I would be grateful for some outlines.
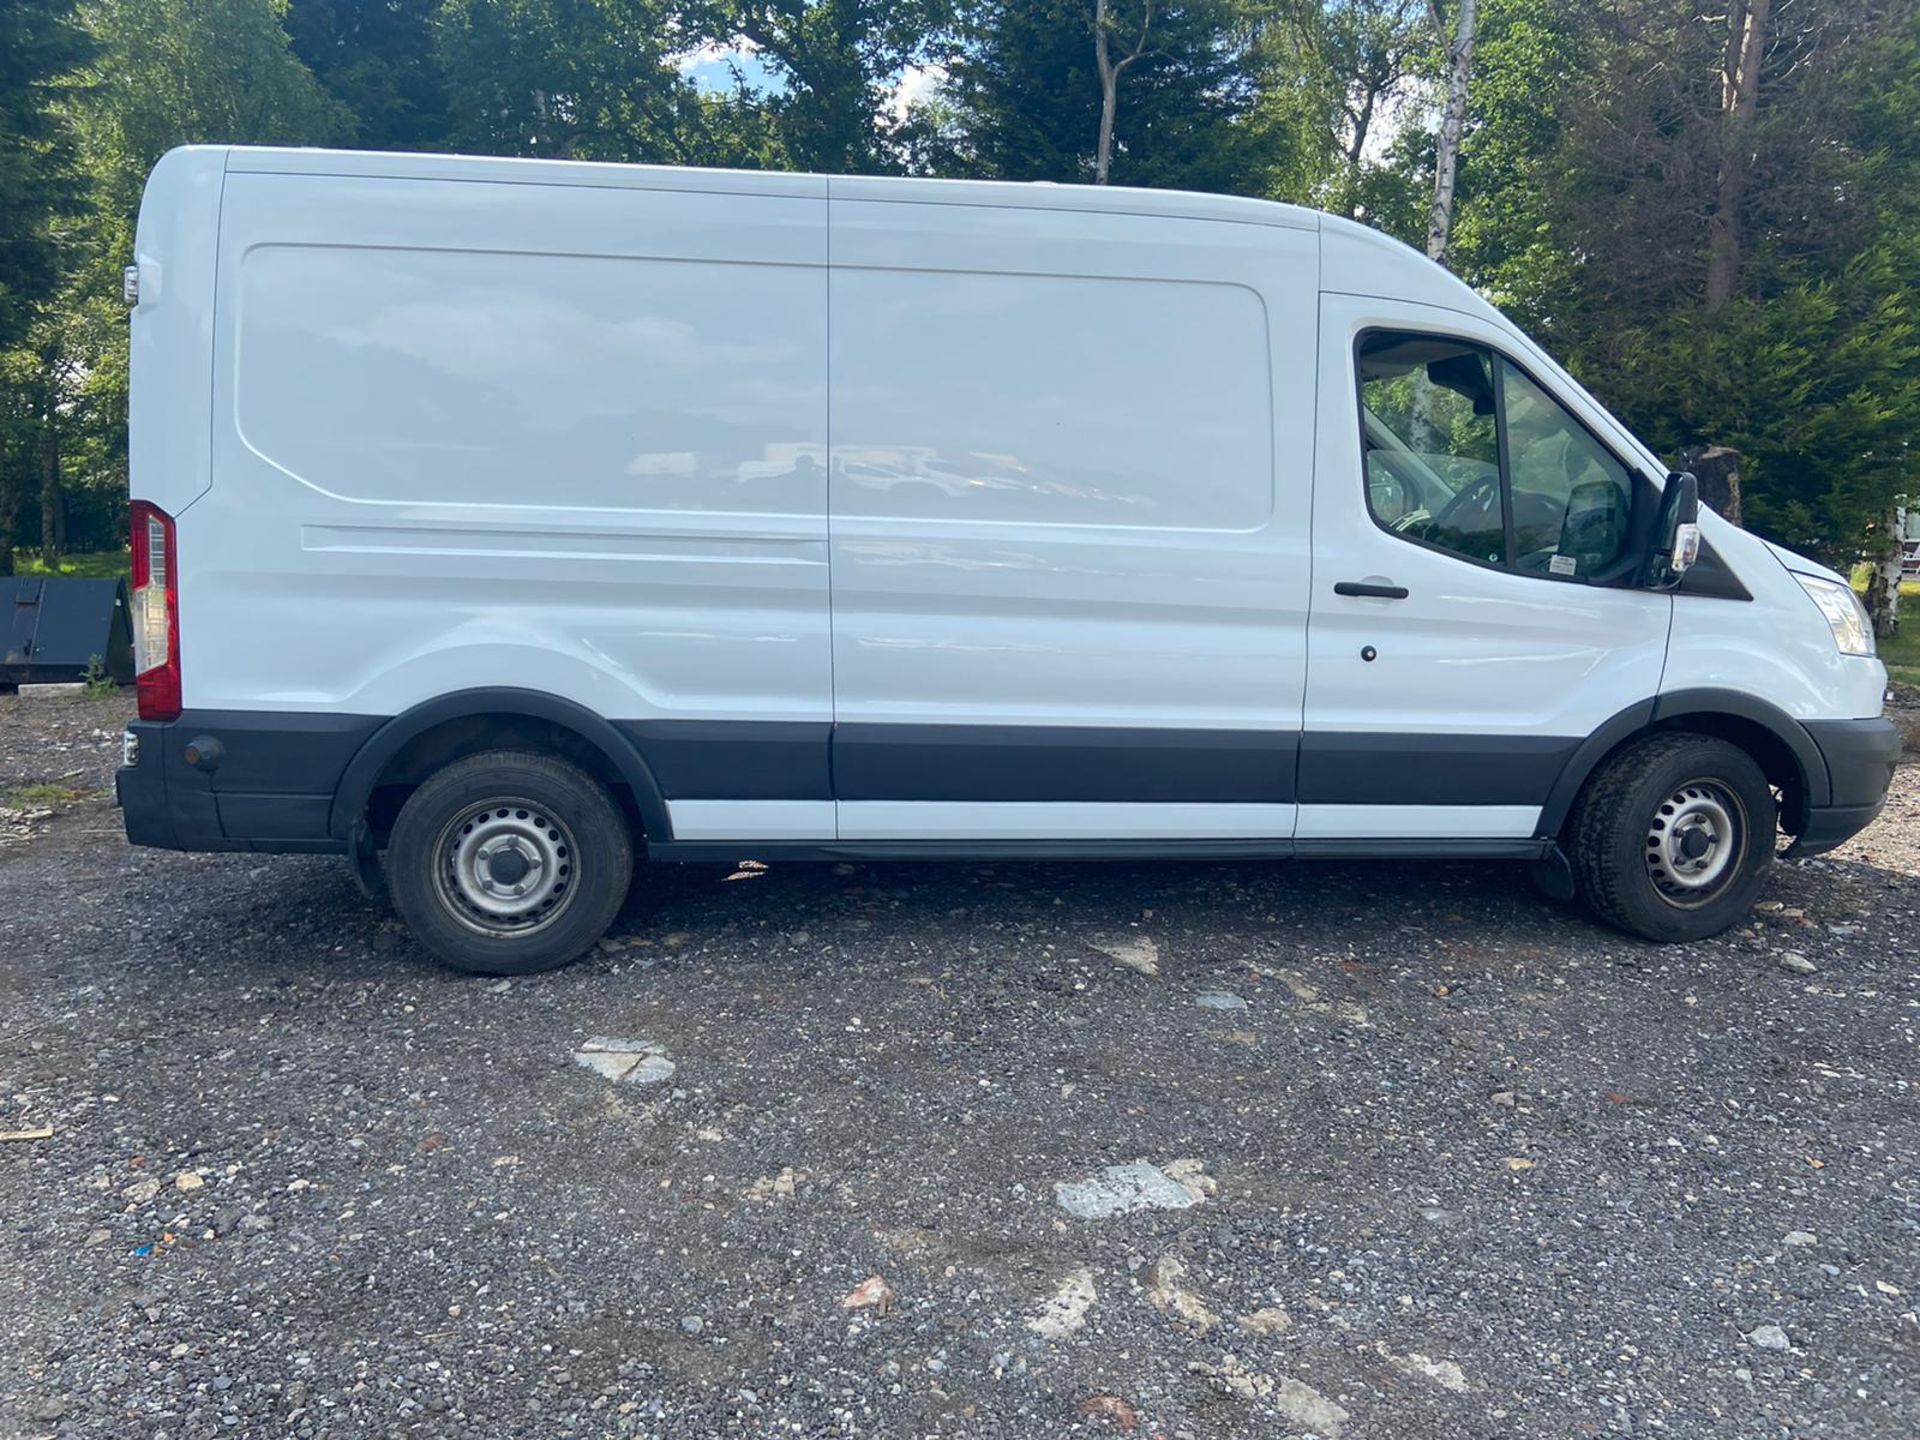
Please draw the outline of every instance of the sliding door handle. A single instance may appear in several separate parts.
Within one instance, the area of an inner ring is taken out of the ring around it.
[[[1341,596],[1399,599],[1408,598],[1410,591],[1405,587],[1400,585],[1345,581],[1334,584],[1334,592]]]

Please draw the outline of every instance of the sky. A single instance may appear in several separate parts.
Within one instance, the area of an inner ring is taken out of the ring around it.
[[[783,83],[773,68],[761,58],[756,47],[749,42],[741,41],[731,45],[710,43],[678,56],[676,61],[679,71],[704,89],[718,91],[731,90],[735,83],[735,67],[755,92],[765,92],[782,88]]]
[[[751,89],[758,93],[776,92],[784,87],[784,80],[751,43],[743,40],[728,44],[710,43],[675,58],[680,72],[708,91],[730,91],[735,87],[735,68]],[[946,74],[942,66],[908,66],[895,80],[889,110],[894,119],[903,119],[908,107],[936,87]]]

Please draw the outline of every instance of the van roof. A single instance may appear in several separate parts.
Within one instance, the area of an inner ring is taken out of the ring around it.
[[[828,176],[798,173],[438,154],[269,147],[229,147],[226,164],[228,171],[623,188],[803,196],[824,194],[829,182],[836,198],[1136,214],[1271,225],[1292,229],[1318,229],[1322,218],[1316,211],[1278,202],[1193,192],[1085,185],[863,176]]]

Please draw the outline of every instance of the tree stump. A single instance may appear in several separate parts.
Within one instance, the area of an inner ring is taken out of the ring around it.
[[[1743,526],[1741,505],[1740,452],[1726,447],[1713,446],[1689,450],[1686,454],[1689,469],[1697,479],[1700,499],[1724,519],[1737,526]]]

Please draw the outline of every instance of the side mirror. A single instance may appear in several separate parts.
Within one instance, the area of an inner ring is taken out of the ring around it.
[[[1700,544],[1698,482],[1692,473],[1677,472],[1669,474],[1663,490],[1643,573],[1644,588],[1667,590],[1676,587],[1697,558]]]

